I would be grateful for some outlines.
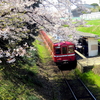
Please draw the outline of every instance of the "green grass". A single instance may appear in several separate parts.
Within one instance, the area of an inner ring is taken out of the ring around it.
[[[86,32],[87,33],[91,33],[97,35],[99,35],[100,37],[100,25],[98,26],[86,27],[79,27],[78,28],[77,27],[78,31]]]
[[[88,22],[87,20],[87,25],[100,25],[100,20],[89,20]]]
[[[75,69],[76,73],[76,75],[78,75],[88,87],[90,90],[91,91],[94,93],[98,93],[96,94],[100,95],[99,92],[100,94],[100,76],[99,76],[96,74],[95,74],[91,71],[84,73],[79,73],[81,72],[77,69]],[[98,99],[99,100],[100,98]]]
[[[32,79],[27,75],[21,74],[17,72],[13,71],[16,73],[13,74],[9,72],[6,71],[7,76],[6,74],[5,76],[5,73],[1,71],[0,74],[1,72],[0,77],[0,100],[39,100],[38,97],[35,96],[33,90],[34,92],[34,81],[32,84],[32,81],[28,79],[28,78]],[[31,78],[34,80],[34,77]],[[31,99],[31,98],[35,98],[36,99]],[[23,72],[24,74],[24,70],[23,68]],[[18,71],[20,71],[19,69]],[[27,72],[29,72],[28,70]],[[37,80],[36,78],[35,80]]]
[[[100,76],[99,76],[95,74],[91,71],[90,72],[84,73],[79,76],[83,79],[81,80],[83,80],[87,83],[94,85],[97,85],[95,86],[100,87]]]
[[[36,55],[35,54],[36,51],[32,51],[34,52],[28,52],[30,53],[34,56],[32,56],[28,58],[28,57],[26,58],[25,56],[26,62],[25,59],[23,63],[23,59],[18,58],[18,60],[16,63],[9,65],[11,64],[0,65],[0,100],[40,100],[39,97],[38,98],[34,92],[35,88],[38,87],[42,87],[42,83],[40,81],[38,77],[38,66],[37,68],[36,63],[34,59]]]
[[[90,72],[84,73],[80,75],[81,78],[88,87],[93,94],[95,94],[100,95],[100,75],[99,77],[96,73],[95,75],[91,70]],[[100,100],[100,97],[98,97],[97,100]]]
[[[29,89],[25,87],[27,86],[23,85],[15,86],[11,81],[7,80],[2,80],[4,81],[0,81],[0,84],[2,84],[0,88],[0,100],[29,100],[30,96],[31,97],[37,98],[35,97],[37,96],[33,96],[35,95],[31,93],[32,89],[29,90]],[[36,99],[30,99],[31,100],[40,100],[38,98]]]
[[[78,27],[77,30],[80,31],[90,33],[97,35],[99,35],[100,37],[100,20],[90,20],[92,21],[87,21],[87,25],[94,25],[90,27]]]
[[[76,73],[76,75],[77,75],[82,79],[86,86],[88,86],[89,90],[94,94],[100,95],[100,76],[96,74],[95,74],[91,71],[84,73],[79,73],[81,72],[77,69],[75,69]],[[97,100],[100,100],[100,98],[99,96]]]
[[[69,27],[69,25],[63,25],[63,27]]]
[[[38,54],[41,60],[41,62],[45,64],[46,63],[50,60],[51,60],[51,56],[50,53],[49,53],[47,48],[44,44],[44,43],[37,40],[34,42],[35,47],[37,48]]]
[[[100,87],[100,76],[99,76],[96,74],[95,74],[91,71],[85,73],[81,73],[78,69],[75,69],[76,75],[77,75],[85,82],[90,84],[95,85],[98,87]]]

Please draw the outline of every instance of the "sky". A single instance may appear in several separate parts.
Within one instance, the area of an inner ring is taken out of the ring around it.
[[[99,0],[82,0],[82,3],[89,4],[96,3],[100,5]],[[75,9],[76,7],[77,6],[72,6],[72,9]]]
[[[83,2],[81,3],[88,4],[96,3],[100,5],[99,0],[80,0]],[[57,0],[47,0],[52,3],[53,3],[53,4],[57,2]],[[74,5],[73,4],[72,9],[75,9],[77,7]]]
[[[95,3],[99,4],[99,0],[80,0],[83,2],[89,4]],[[49,2],[53,1],[51,2],[57,2],[57,0],[49,0]]]
[[[95,3],[99,4],[99,0],[81,0],[85,3],[90,4]]]

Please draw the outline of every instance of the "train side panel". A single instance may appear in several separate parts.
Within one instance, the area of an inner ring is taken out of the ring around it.
[[[54,57],[54,44],[49,38],[44,31],[40,31],[40,34],[42,38],[43,39],[45,44],[46,44],[46,46],[50,52],[52,56],[53,60],[55,60]]]

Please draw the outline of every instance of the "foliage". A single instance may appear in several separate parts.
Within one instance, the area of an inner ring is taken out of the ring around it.
[[[37,60],[38,60],[38,57],[36,49],[35,51],[33,50],[28,50],[27,53],[28,54],[23,57],[22,56],[22,60],[26,63],[24,64],[27,64],[31,66],[35,65]]]
[[[17,60],[17,65],[16,62],[11,65],[12,64],[8,64],[6,65],[5,63],[5,66],[3,65],[0,66],[0,100],[4,100],[6,99],[11,100],[16,99],[21,100],[19,99],[26,100],[39,100],[34,93],[34,89],[36,86],[40,86],[41,87],[42,85],[38,78],[37,77],[38,67],[37,69],[36,63],[36,59],[33,60],[35,61],[32,61],[33,57],[32,59],[21,57],[20,59],[18,58],[20,60]],[[35,58],[34,54],[34,51],[30,51],[27,53],[32,53],[32,54]]]
[[[96,3],[92,3],[91,5],[95,8],[95,7],[100,6]]]
[[[6,7],[8,7],[5,11],[5,7],[1,10],[0,11],[0,23],[1,21],[0,26],[0,63],[12,63],[16,61],[16,58],[21,57],[25,55],[28,49],[32,46],[32,42],[33,42],[35,38],[34,37],[37,33],[37,28],[36,23],[31,24],[27,19],[31,20],[30,19],[27,14],[26,16],[27,11],[26,10],[23,6],[20,8],[10,6],[10,4],[6,4],[9,5]]]
[[[91,7],[91,12],[96,12],[100,11],[100,6],[96,3],[95,3],[90,4],[94,7],[92,9]]]
[[[91,8],[91,12],[99,12],[100,11],[100,7],[99,6],[95,8]]]
[[[50,57],[50,53],[48,51],[47,47],[45,47],[43,43],[41,43],[41,41],[39,41],[37,40],[34,42],[35,47],[37,48],[38,54],[42,63],[44,63],[44,64],[47,63],[52,58]],[[43,42],[43,41],[42,42]]]
[[[84,82],[88,82],[88,83],[97,85],[99,88],[100,86],[99,82],[100,84],[100,77],[92,72],[91,70],[90,72],[84,73],[79,76],[83,79],[82,80],[86,81]]]
[[[12,1],[10,2],[6,1],[6,3],[0,1],[3,6],[1,7],[4,8],[0,10],[0,32],[0,62],[3,63],[12,63],[16,61],[16,57],[24,56],[26,54],[27,50],[31,46],[33,41],[35,40],[35,36],[39,34],[38,33],[39,29],[44,29],[48,32],[52,33],[52,35],[54,35],[56,34],[69,41],[72,41],[76,39],[74,38],[76,34],[74,34],[75,32],[75,25],[72,24],[70,9],[71,11],[71,5],[76,4],[81,4],[81,1],[79,0],[77,2],[73,0],[67,0],[60,1],[58,0],[55,2],[47,0],[37,0],[27,1],[19,0],[16,1]],[[74,35],[73,38],[69,39],[68,34],[69,35]],[[70,26],[66,28],[62,27],[63,25],[67,25]],[[55,11],[53,12],[51,8],[52,8],[56,9],[56,13]],[[67,20],[61,20],[61,18],[67,18]],[[81,8],[80,5],[79,8]],[[63,37],[62,35],[63,32]],[[84,9],[83,7],[82,9]],[[66,35],[67,33],[68,35]],[[5,7],[6,6],[8,7]],[[62,10],[63,9],[65,10]]]
[[[0,88],[0,100],[5,100],[6,99],[11,100],[15,99],[22,100],[20,99],[25,100],[27,99],[28,100],[39,100],[35,95],[30,92],[34,91],[32,89],[28,89],[25,85],[16,86],[9,81],[2,81],[4,82],[1,81],[0,83],[2,84]]]
[[[85,73],[81,73],[78,69],[75,69],[76,75],[79,76],[88,87],[89,89],[95,93],[99,94],[100,92],[100,76],[99,76],[96,74],[95,74],[91,71]]]

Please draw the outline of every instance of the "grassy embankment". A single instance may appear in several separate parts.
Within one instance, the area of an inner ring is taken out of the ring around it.
[[[36,48],[37,48],[38,53],[40,60],[41,63],[42,61],[42,64],[45,64],[51,60],[50,52],[48,52],[47,46],[46,48],[42,40],[38,41],[37,39],[34,43]],[[42,41],[42,42],[41,43],[41,41]]]
[[[77,75],[81,78],[88,87],[90,90],[90,92],[91,90],[93,94],[100,95],[100,76],[96,74],[95,74],[91,71],[84,73],[80,73],[79,70],[76,69],[76,71]],[[97,100],[100,100],[100,98],[99,96]]]
[[[38,55],[39,55],[40,58],[42,63],[46,64],[51,58],[49,53],[48,51],[42,43],[36,40],[33,44],[34,44],[37,49],[38,53],[39,54],[37,55],[36,51],[30,52],[32,56],[28,58],[26,57],[22,58],[27,61],[25,62],[23,62],[22,59],[17,62],[17,64],[12,64],[0,65],[0,100],[40,100],[39,97],[40,96],[37,96],[35,91],[34,91],[36,87],[42,87],[42,83],[41,83],[39,78],[38,77],[38,66],[37,68],[36,63],[38,59],[37,58]],[[34,59],[37,59],[37,60],[36,60]]]
[[[26,55],[23,59],[25,60],[24,63],[22,59],[18,59],[17,63],[11,64],[0,65],[0,100],[40,100],[38,96],[37,96],[35,91],[34,91],[36,87],[42,87],[42,83],[40,81],[38,77],[38,67],[36,65],[37,54],[36,51],[31,51],[33,52],[29,52],[32,56],[28,58]],[[43,47],[41,49],[43,50]],[[39,45],[38,47],[40,48]],[[45,51],[43,51],[41,51],[43,52]]]
[[[16,64],[18,65],[13,64],[11,65],[7,64],[9,65],[3,65],[1,66],[0,64],[0,100],[39,100],[38,97],[35,96],[34,92],[35,86],[39,85],[38,84],[42,85],[41,84],[37,79],[36,76],[37,78],[37,74],[38,70],[37,66],[33,63],[33,65],[27,64],[22,63],[24,62],[18,61],[20,62]]]

